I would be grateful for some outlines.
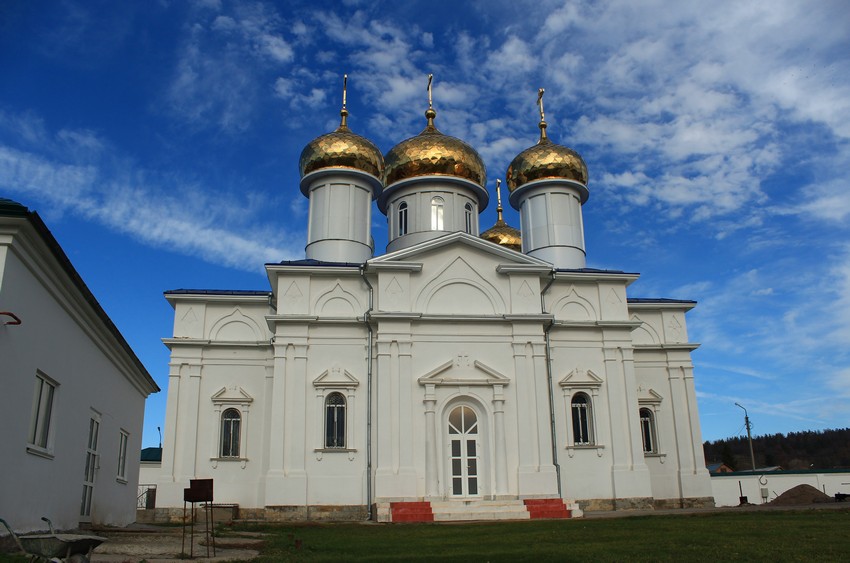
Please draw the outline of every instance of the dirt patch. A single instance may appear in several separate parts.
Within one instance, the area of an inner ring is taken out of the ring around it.
[[[261,538],[231,537],[215,537],[215,550],[216,556],[206,560],[207,547],[202,535],[195,534],[193,545],[189,546],[189,537],[183,538],[180,529],[175,530],[165,530],[161,533],[153,533],[149,532],[136,534],[124,532],[106,533],[110,540],[98,547],[92,555],[92,561],[99,563],[133,563],[141,561],[152,562],[169,562],[182,560],[181,553],[192,552],[195,558],[202,558],[206,561],[247,561],[257,557],[264,542]]]
[[[807,484],[801,484],[783,493],[767,504],[782,506],[793,506],[817,503],[822,503],[833,502],[833,499],[819,490],[812,486]]]

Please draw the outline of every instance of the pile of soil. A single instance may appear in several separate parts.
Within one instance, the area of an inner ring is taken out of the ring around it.
[[[789,506],[804,505],[818,503],[833,502],[832,498],[809,484],[801,484],[786,491],[767,504],[782,506]]]

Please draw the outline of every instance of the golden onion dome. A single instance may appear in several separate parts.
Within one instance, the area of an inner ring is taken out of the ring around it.
[[[341,124],[335,131],[318,137],[306,145],[301,154],[299,164],[301,177],[320,169],[329,168],[349,168],[359,170],[381,179],[384,163],[381,151],[369,140],[359,135],[352,133],[347,126],[347,111],[344,107],[341,112]]]
[[[520,252],[522,248],[521,239],[521,231],[510,226],[505,222],[502,215],[503,211],[501,200],[501,192],[500,190],[501,180],[496,179],[497,205],[497,221],[495,225],[480,235],[480,238],[488,241],[511,249]]]
[[[395,182],[417,176],[440,175],[457,177],[469,180],[484,188],[486,181],[486,173],[484,164],[481,158],[473,148],[462,140],[441,133],[434,125],[435,111],[431,107],[426,111],[427,127],[418,135],[404,140],[391,149],[385,156],[384,185],[389,186]]]
[[[575,151],[567,147],[553,143],[546,135],[546,122],[542,120],[539,125],[541,132],[540,139],[537,144],[525,150],[515,157],[508,168],[506,179],[509,188],[511,192],[530,182],[543,179],[564,179],[573,180],[586,186],[588,181],[588,172],[587,167],[581,156]]]
[[[495,225],[480,235],[480,238],[488,241],[511,249],[520,252],[522,248],[521,237],[521,231],[508,225],[500,216]]]

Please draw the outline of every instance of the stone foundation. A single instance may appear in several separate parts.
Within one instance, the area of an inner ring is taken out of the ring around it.
[[[641,510],[649,510],[653,509],[654,498],[650,497],[634,497],[632,498],[624,498],[612,499],[608,498],[598,499],[580,499],[575,501],[583,512],[604,511]]]
[[[679,509],[702,508],[711,508],[715,507],[714,497],[690,497],[692,498],[674,499],[655,499],[653,503],[653,508],[658,509]]]
[[[654,499],[650,497],[637,497],[621,499],[583,499],[575,501],[584,512],[605,511],[618,511],[666,509],[711,508],[715,506],[713,497],[695,497],[680,499]]]
[[[344,506],[334,505],[314,505],[310,506],[267,506],[264,510],[266,521],[274,522],[291,521],[362,521],[367,519],[368,511],[365,505]]]
[[[270,506],[263,508],[241,508],[235,505],[213,507],[213,522],[229,522],[235,520],[245,520],[275,522],[304,521],[365,521],[369,515],[366,505],[343,506],[331,505],[297,506]],[[136,521],[142,523],[168,523],[179,524],[183,522],[183,508],[166,508],[144,509],[137,510]],[[204,522],[203,510],[197,508],[195,518],[197,522]]]

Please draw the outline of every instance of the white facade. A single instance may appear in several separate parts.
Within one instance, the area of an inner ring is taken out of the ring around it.
[[[363,259],[363,232],[352,232],[350,251],[335,241],[331,260],[307,252],[308,260],[267,264],[270,292],[180,290],[165,293],[175,310],[174,335],[163,340],[172,351],[162,461],[156,505],[166,512],[182,506],[183,490],[192,478],[214,478],[216,503],[238,504],[242,516],[264,518],[363,518],[389,502],[551,499],[575,500],[583,510],[713,505],[711,485],[704,463],[690,352],[698,346],[688,341],[685,316],[695,302],[660,299],[629,299],[627,289],[638,274],[586,269],[581,207],[587,198],[586,171],[579,156],[558,160],[555,166],[529,149],[516,177],[533,179],[517,186],[510,200],[521,213],[523,254],[479,238],[478,214],[488,203],[483,165],[471,147],[434,129],[434,112],[429,108],[427,130],[390,151],[377,207],[388,218],[389,242],[385,256]],[[310,196],[310,244],[329,226],[326,209],[368,216],[350,205],[351,188],[337,189],[342,201],[318,200],[312,171],[304,176],[302,191]],[[316,149],[314,141],[304,152],[327,179],[357,174]],[[364,225],[357,216],[333,225]],[[546,143],[547,154],[570,149]],[[357,192],[364,203],[369,193],[366,185]],[[555,177],[562,170],[583,180]]]
[[[0,311],[13,314],[20,324],[7,314],[0,315],[0,351],[3,391],[0,395],[0,409],[4,414],[4,454],[0,462],[3,478],[0,482],[0,513],[18,532],[46,528],[40,517],[48,516],[59,529],[75,528],[82,522],[124,526],[134,521],[144,403],[146,397],[159,389],[72,267],[40,218],[20,205],[0,199]]]
[[[457,498],[528,498],[560,495],[590,509],[709,504],[712,493],[702,454],[689,344],[684,316],[694,303],[671,301],[627,302],[626,287],[638,276],[616,272],[555,271],[546,263],[458,232],[370,260],[361,267],[325,266],[298,262],[267,266],[272,294],[172,292],[166,296],[175,308],[174,336],[166,340],[172,352],[162,473],[158,486],[158,506],[179,506],[189,478],[215,478],[216,502],[234,503],[245,509],[323,506],[362,507],[382,501]],[[457,405],[471,408],[478,421],[476,464],[476,491],[469,492],[469,476],[461,475],[462,494],[455,494],[448,420]],[[345,399],[344,447],[326,445],[326,401],[335,392]],[[239,455],[221,456],[222,413],[231,407],[241,414]],[[578,392],[589,398],[588,434],[576,439],[571,404]],[[653,446],[644,452],[640,416],[642,407],[652,412]],[[551,412],[554,416],[555,448],[552,439]]]

